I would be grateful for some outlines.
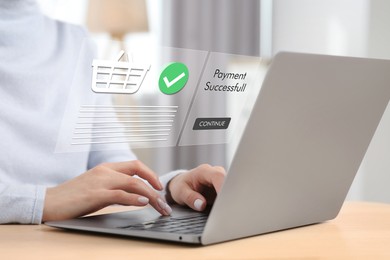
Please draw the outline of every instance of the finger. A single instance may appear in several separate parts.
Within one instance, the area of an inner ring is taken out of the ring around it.
[[[205,198],[199,193],[193,190],[188,186],[185,186],[182,191],[182,195],[184,199],[184,204],[197,211],[203,211],[206,207],[207,203]]]
[[[120,162],[114,163],[105,163],[104,166],[105,166],[116,171],[132,176],[136,175],[148,181],[154,188],[158,190],[162,190],[164,188],[163,187],[158,177],[151,169],[141,162],[137,160],[133,160],[135,161]]]
[[[157,192],[143,181],[141,179],[121,173],[107,167],[106,166],[103,176],[105,177],[100,180],[104,182],[104,185],[108,191],[113,191],[117,190],[126,192],[130,194],[136,194],[145,197],[149,199],[149,204],[153,207],[159,212],[164,215],[169,215],[172,211],[168,204],[163,200]]]
[[[111,204],[116,204],[128,206],[144,206],[148,204],[149,202],[149,198],[136,194],[129,193],[121,190],[114,190],[110,191],[107,191],[107,195],[108,201]]]
[[[163,215],[170,215],[172,211],[172,210],[168,204],[160,197],[159,193],[158,193],[149,186],[146,184],[141,180],[137,178],[126,176],[127,180],[121,183],[121,185],[119,188],[129,193],[137,194],[147,198],[150,205]]]
[[[60,217],[56,217],[56,219],[67,219],[82,216],[101,209],[110,205],[116,204],[128,206],[144,206],[148,204],[149,200],[148,198],[135,194],[131,194],[121,190],[96,190],[94,196],[89,200],[88,204],[81,206],[83,207],[76,206],[72,206],[71,210],[67,209],[63,212],[60,210],[56,210],[59,214]]]

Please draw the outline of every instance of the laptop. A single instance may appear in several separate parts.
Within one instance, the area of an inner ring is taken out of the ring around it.
[[[382,60],[282,52],[274,57],[228,172],[224,185],[213,206],[205,213],[198,213],[183,207],[174,207],[171,217],[162,217],[152,208],[60,221],[51,221],[44,224],[55,227],[120,235],[206,245],[318,223],[333,219],[337,216],[390,98],[390,61]]]

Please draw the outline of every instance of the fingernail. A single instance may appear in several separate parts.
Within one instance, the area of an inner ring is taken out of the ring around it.
[[[146,197],[141,196],[139,197],[138,198],[138,202],[139,202],[146,205],[147,204],[149,203],[149,199]]]
[[[164,215],[170,215],[172,213],[172,209],[167,203],[162,200],[163,199],[158,198],[157,200],[159,207],[164,211],[162,212],[167,213]]]
[[[204,202],[200,199],[196,199],[194,203],[194,206],[197,210],[201,210],[202,207]]]
[[[169,216],[172,212],[172,209],[167,203],[166,206],[165,210],[168,214]]]
[[[157,200],[158,204],[161,209],[165,209],[167,205],[162,199],[158,198]]]

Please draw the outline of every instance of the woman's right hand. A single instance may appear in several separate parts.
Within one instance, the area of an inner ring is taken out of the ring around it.
[[[43,217],[42,221],[59,220],[68,219],[82,216],[96,211],[110,205],[114,204],[140,206],[150,205],[163,215],[169,215],[172,211],[168,204],[163,200],[156,190],[162,190],[163,187],[155,173],[140,161],[136,160],[132,161],[115,163],[105,163],[97,166],[75,178],[57,186],[47,189],[44,206]],[[139,178],[133,177],[136,175],[149,182],[152,188]]]

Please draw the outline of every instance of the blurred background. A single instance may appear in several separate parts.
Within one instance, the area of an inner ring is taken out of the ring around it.
[[[43,10],[49,17],[84,26],[90,31],[92,39],[96,42],[99,57],[110,58],[110,54],[122,49],[130,49],[135,53],[146,53],[158,46],[164,46],[222,52],[271,58],[280,50],[360,57],[390,59],[390,1],[386,0],[252,0],[239,1],[234,0],[38,0]],[[377,201],[390,203],[390,113],[385,113],[348,195],[347,199]],[[198,147],[164,148],[152,152],[147,149],[139,149],[135,151],[140,158],[160,173],[205,162],[228,165],[229,155],[224,144],[211,147]],[[166,155],[162,161],[158,153]]]

